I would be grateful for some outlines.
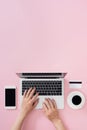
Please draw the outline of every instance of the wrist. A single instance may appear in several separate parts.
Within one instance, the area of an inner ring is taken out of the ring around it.
[[[61,119],[56,119],[52,121],[52,122],[57,129],[59,125],[62,121],[61,120]]]
[[[26,117],[27,116],[25,112],[24,111],[20,111],[19,116],[21,120],[24,120]]]
[[[25,118],[25,116],[20,112],[14,125],[12,128],[12,130],[17,130],[21,129],[23,123]]]

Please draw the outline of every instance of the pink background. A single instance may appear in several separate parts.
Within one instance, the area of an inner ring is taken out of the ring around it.
[[[79,90],[84,93],[85,98],[87,95],[87,1],[85,0],[0,0],[0,130],[10,130],[11,127],[17,116],[20,109],[19,104],[19,79],[16,75],[16,72],[60,72],[58,71],[68,72],[65,82],[65,110],[59,110],[62,119],[67,129],[68,130],[87,130],[87,102],[84,106],[81,110],[74,110],[69,107],[66,102],[67,96],[71,90],[69,89],[68,80],[83,80],[83,87]],[[47,118],[46,118],[41,110],[36,110],[31,113],[26,120],[24,127],[23,125],[24,130],[55,130],[53,126]],[[17,110],[8,110],[4,109],[4,85],[13,85],[17,86]]]

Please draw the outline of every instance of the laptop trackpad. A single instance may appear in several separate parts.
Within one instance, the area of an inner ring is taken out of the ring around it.
[[[63,104],[64,100],[63,97],[59,96],[39,96],[39,102],[37,106],[36,105],[36,109],[42,109],[42,105],[46,97],[47,98],[54,99],[56,102],[58,109],[64,109],[64,104],[63,106],[64,102]]]

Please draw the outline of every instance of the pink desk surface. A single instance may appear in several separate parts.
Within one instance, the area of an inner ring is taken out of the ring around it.
[[[19,78],[16,76],[16,72],[68,72],[67,76],[65,80],[65,106],[64,110],[59,110],[60,115],[67,129],[68,130],[87,130],[87,101],[84,106],[81,110],[74,110],[68,107],[66,100],[67,96],[71,90],[69,89],[68,80],[82,80],[83,84],[80,90],[85,95],[83,96],[87,97],[87,1],[80,0],[72,0],[74,1],[66,0],[26,0],[2,0],[0,3],[0,130],[10,130],[11,127],[17,116],[19,112],[19,108],[20,100],[19,96],[20,92]],[[24,124],[23,130],[55,130],[52,124],[48,121],[44,115],[41,110],[37,111],[34,111],[29,115]],[[17,88],[17,110],[4,110],[4,85],[15,85]]]
[[[74,110],[68,107],[68,105],[66,101],[67,97],[67,96],[71,91],[68,85],[66,80],[65,82],[65,106],[64,110],[59,110],[60,116],[64,123],[67,129],[68,130],[78,130],[76,129],[82,130],[82,129],[86,130],[87,128],[87,103],[85,103],[84,107],[82,109],[78,110]],[[51,122],[47,119],[42,111],[43,110],[34,110],[33,112],[32,110],[32,114],[31,112],[26,119],[23,126],[23,130],[42,130],[40,129],[45,130],[43,129],[47,130],[49,129],[51,130],[55,130],[55,129]],[[3,101],[4,95],[3,97],[4,93],[4,89],[3,91],[2,87],[0,93],[1,91],[0,100],[1,98],[0,105],[1,103],[0,108],[1,106],[0,113],[1,117],[0,122],[0,129],[7,130],[9,130],[16,119],[18,114],[20,110],[20,96],[18,96],[19,94],[19,87],[17,87],[17,94],[16,98],[17,102],[17,109],[15,110],[6,110],[2,107],[4,107],[4,99]],[[83,87],[80,91],[84,94],[85,98],[86,96],[87,88]]]

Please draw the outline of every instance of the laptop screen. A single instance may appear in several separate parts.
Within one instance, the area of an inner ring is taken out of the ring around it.
[[[17,73],[17,75],[21,78],[64,78],[67,73]]]

